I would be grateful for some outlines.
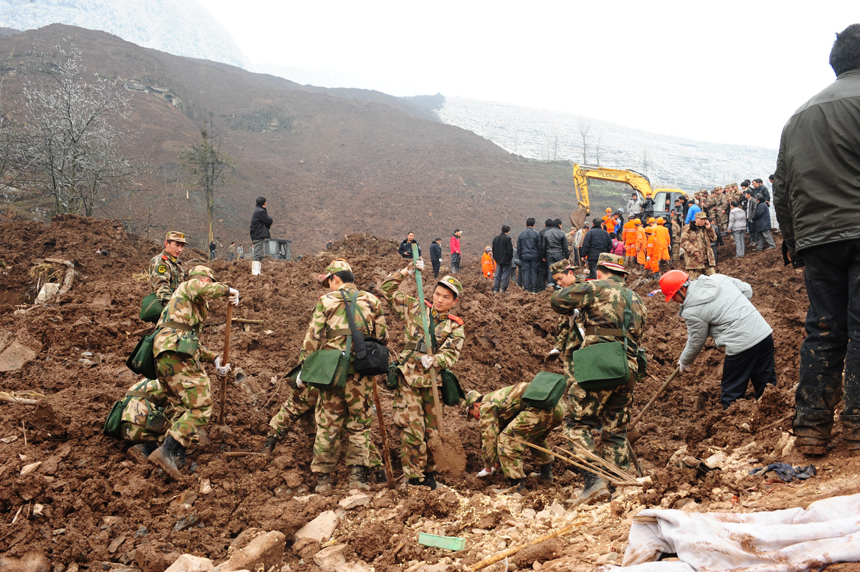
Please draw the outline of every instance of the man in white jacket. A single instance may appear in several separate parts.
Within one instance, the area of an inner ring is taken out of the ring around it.
[[[746,213],[739,207],[739,203],[734,200],[731,203],[731,209],[729,214],[728,231],[732,234],[736,248],[736,258],[744,257],[745,252],[745,247],[744,242],[747,226]]]
[[[751,380],[757,400],[763,394],[766,384],[776,385],[772,329],[750,301],[753,292],[749,284],[722,274],[703,276],[690,282],[688,273],[678,270],[670,270],[659,280],[666,302],[673,301],[681,303],[680,316],[687,323],[688,341],[679,361],[679,367],[681,375],[692,364],[701,352],[708,337],[711,336],[718,347],[725,347],[726,357],[724,362],[721,386],[721,402],[725,410],[734,401],[744,396]]]

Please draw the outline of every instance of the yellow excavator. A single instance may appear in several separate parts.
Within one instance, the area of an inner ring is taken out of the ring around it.
[[[590,202],[588,189],[589,179],[605,180],[628,184],[638,193],[643,201],[647,198],[653,198],[655,202],[655,213],[664,211],[663,205],[666,198],[670,198],[674,204],[675,197],[685,194],[681,189],[652,189],[648,177],[640,173],[630,170],[573,164],[573,177],[578,207],[570,216],[571,223],[577,228],[582,227],[585,221],[590,214]]]

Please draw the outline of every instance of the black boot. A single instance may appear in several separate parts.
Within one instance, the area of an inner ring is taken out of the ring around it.
[[[552,463],[548,463],[540,466],[540,480],[545,483],[553,483],[554,479],[552,471]]]
[[[168,436],[160,447],[149,455],[148,461],[163,469],[167,475],[177,481],[182,478],[177,465],[177,460],[180,456],[184,457],[184,447],[171,436]]]
[[[128,449],[129,456],[136,462],[140,464],[146,464],[149,456],[158,446],[156,442],[141,442]]]
[[[265,442],[264,446],[261,451],[265,455],[272,455],[275,448],[280,438],[278,434],[274,434],[268,436]]]
[[[523,491],[525,488],[525,479],[521,478],[512,478],[508,481],[511,487],[516,487],[516,491],[519,492]]]
[[[387,483],[387,474],[385,468],[379,468],[374,472],[374,476],[377,484]]]
[[[426,472],[424,480],[423,485],[429,487],[431,491],[437,489],[437,483],[435,479],[435,472]]]
[[[322,493],[330,491],[332,487],[331,476],[327,473],[320,473],[317,484],[315,488],[315,493]]]
[[[353,465],[350,469],[349,484],[349,488],[352,489],[369,490],[370,488],[366,481],[366,467],[358,465]]]
[[[584,487],[579,497],[579,501],[589,503],[609,500],[610,492],[606,482],[603,478],[591,472],[583,471]]]

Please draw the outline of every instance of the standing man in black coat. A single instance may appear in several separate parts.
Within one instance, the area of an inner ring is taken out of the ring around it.
[[[586,234],[580,249],[580,258],[587,258],[590,272],[589,279],[596,279],[597,275],[596,271],[599,255],[605,252],[611,252],[612,248],[612,240],[609,234],[601,225],[603,221],[599,218],[593,219],[593,228]]]
[[[534,230],[535,219],[531,217],[526,220],[527,228],[518,236],[517,249],[521,262],[521,270],[523,277],[523,289],[527,292],[535,293],[539,292],[539,271],[541,264],[541,255],[542,239],[540,234]]]
[[[274,220],[268,214],[266,208],[266,197],[258,197],[256,200],[256,207],[252,216],[250,227],[250,237],[252,241],[253,261],[261,261],[264,254],[264,241],[271,238],[269,230]]]
[[[545,268],[548,278],[548,283],[555,289],[561,289],[556,284],[549,269],[550,266],[556,262],[569,258],[569,251],[567,237],[561,229],[562,222],[559,218],[552,221],[552,226],[543,236],[543,259],[545,262]]]
[[[506,293],[510,280],[513,263],[513,248],[512,241],[509,235],[510,227],[504,224],[500,234],[494,238],[492,244],[493,258],[497,265],[494,277],[493,292],[497,293],[501,292]]]
[[[442,251],[441,244],[441,238],[437,238],[430,244],[430,255],[434,278],[438,278],[441,266]],[[411,256],[411,249],[410,254]]]

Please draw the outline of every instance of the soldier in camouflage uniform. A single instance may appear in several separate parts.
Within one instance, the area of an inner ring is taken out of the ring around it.
[[[162,252],[150,260],[149,275],[149,281],[151,292],[156,294],[158,301],[164,306],[168,303],[172,295],[179,285],[186,280],[186,273],[179,258],[187,243],[185,234],[173,231],[167,233]]]
[[[570,316],[559,316],[558,331],[553,348],[546,357],[547,361],[561,357],[564,369],[568,378],[568,385],[572,380],[572,353],[581,346],[580,339],[571,328],[578,327],[575,319],[580,315],[578,309]],[[574,285],[577,280],[574,266],[567,260],[563,260],[550,265],[550,271],[556,283],[563,288]]]
[[[122,413],[120,429],[123,439],[137,443],[127,451],[133,459],[140,463],[145,463],[147,458],[157,447],[159,441],[163,440],[167,427],[167,421],[172,413],[172,409],[168,395],[158,380],[143,379],[132,386],[125,395],[131,396]]]
[[[530,383],[523,382],[482,395],[472,390],[466,396],[466,407],[469,415],[480,422],[484,469],[478,476],[488,476],[500,467],[512,486],[522,489],[525,477],[523,465],[523,455],[526,448],[525,442],[548,449],[547,438],[551,431],[562,423],[567,405],[561,399],[553,410],[545,411],[527,406],[521,397]],[[541,480],[547,483],[553,482],[552,467],[553,456],[533,448],[532,453],[540,468]]]
[[[625,276],[628,272],[623,265],[624,260],[621,256],[604,253],[599,256],[597,280],[571,286],[554,293],[551,299],[552,310],[566,317],[580,309],[585,328],[583,347],[601,343],[623,341],[624,310],[626,306],[625,291],[631,295],[631,316],[626,333],[628,341],[628,366],[631,374],[628,383],[604,390],[586,391],[578,383],[572,383],[569,390],[569,410],[567,418],[567,437],[598,454],[592,436],[592,430],[602,430],[603,458],[626,471],[630,465],[626,436],[633,399],[633,391],[638,372],[636,350],[643,336],[647,311],[639,295],[625,287]],[[595,474],[584,472],[585,486],[580,498],[587,500],[595,500],[608,497],[607,483]]]
[[[153,342],[153,351],[158,379],[167,394],[175,410],[163,444],[149,456],[149,461],[159,466],[172,478],[179,480],[180,476],[176,460],[182,458],[194,434],[207,423],[211,415],[212,401],[209,379],[200,362],[214,362],[218,375],[226,375],[230,370],[229,364],[222,365],[220,356],[200,344],[198,337],[199,328],[208,315],[208,301],[228,295],[234,306],[239,304],[239,291],[217,282],[210,268],[196,265],[189,273],[189,279],[181,284],[173,294],[156,327],[158,331]]]
[[[418,300],[399,290],[400,284],[415,271],[411,262],[407,267],[388,276],[380,287],[393,310],[405,323],[406,344],[398,359],[400,375],[393,402],[393,421],[401,430],[401,460],[404,473],[412,485],[422,484],[435,490],[435,463],[428,451],[427,442],[438,434],[438,420],[434,411],[434,400],[432,390],[431,368],[438,370],[449,368],[458,361],[465,339],[464,320],[448,312],[461,296],[462,286],[459,281],[450,276],[444,276],[435,287],[432,304],[426,301],[432,339],[429,345],[423,338],[423,324]],[[423,260],[414,263],[419,270],[423,270]]]
[[[680,248],[684,251],[686,270],[692,280],[702,275],[715,275],[716,262],[711,243],[717,240],[716,232],[704,213],[700,212],[695,214],[695,220],[685,227],[681,234]]]
[[[316,492],[325,492],[331,489],[331,474],[337,463],[339,439],[345,431],[348,442],[345,461],[350,470],[349,488],[369,489],[366,483],[366,471],[372,460],[371,422],[372,388],[371,378],[355,373],[349,373],[344,387],[320,388],[315,410],[317,430],[311,471],[319,475]],[[366,335],[387,342],[388,334],[380,300],[374,295],[356,288],[351,268],[345,260],[333,260],[319,280],[331,290],[319,298],[306,333],[299,356],[300,363],[310,354],[321,349],[347,350],[346,344],[350,331],[342,290],[348,295],[352,292],[358,292],[355,313],[356,327]],[[304,387],[300,372],[296,382],[298,387]],[[276,433],[268,438],[277,441]]]

